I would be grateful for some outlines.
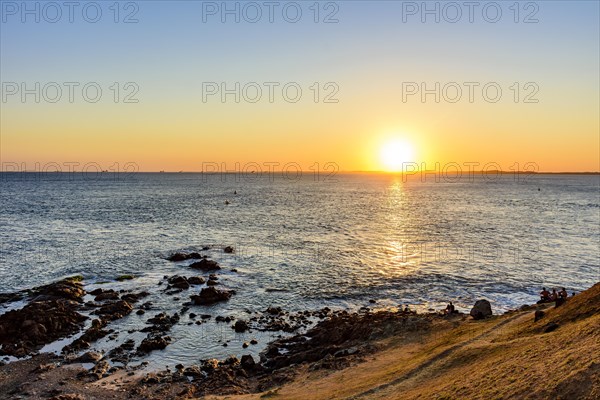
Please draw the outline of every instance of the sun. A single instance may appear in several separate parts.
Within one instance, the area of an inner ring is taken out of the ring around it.
[[[397,172],[401,171],[404,163],[414,162],[414,147],[408,142],[401,139],[392,139],[383,144],[380,151],[380,160],[385,170],[389,172]]]

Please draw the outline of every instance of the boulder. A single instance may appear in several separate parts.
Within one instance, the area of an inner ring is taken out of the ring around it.
[[[154,350],[161,350],[167,347],[170,341],[170,337],[167,336],[163,337],[158,335],[154,336],[150,336],[144,339],[138,347],[137,349],[139,353],[143,354],[144,353],[148,353]]]
[[[143,291],[142,292],[136,293],[128,293],[121,296],[121,299],[131,304],[136,302],[140,299],[148,296],[150,292]]]
[[[176,275],[168,279],[168,283],[172,286],[179,289],[187,289],[191,286],[190,285],[187,278],[184,276],[180,276]]]
[[[243,368],[247,370],[251,370],[255,368],[256,366],[256,362],[253,357],[249,354],[246,354],[242,356],[242,361],[241,359],[240,363],[242,367]]]
[[[196,277],[192,277],[188,278],[188,283],[192,285],[198,285],[203,284],[205,283],[205,279],[202,277],[194,276]]]
[[[190,258],[189,257],[187,254],[183,253],[175,253],[171,255],[167,258],[170,261],[176,262],[180,261],[184,261]]]
[[[105,316],[111,320],[116,320],[121,318],[127,315],[131,312],[133,308],[128,302],[123,300],[120,300],[113,303],[109,303],[104,305],[99,309],[93,312],[98,315]]]
[[[198,269],[204,271],[218,270],[221,269],[219,265],[216,261],[204,258],[198,262],[194,262],[188,266],[194,269]]]
[[[88,351],[79,357],[74,360],[75,362],[86,363],[96,363],[102,359],[103,355],[100,353],[92,351]]]
[[[176,252],[167,257],[167,260],[175,262],[188,260],[191,259],[199,259],[202,257],[199,253],[195,252],[187,253]]]
[[[234,252],[234,250],[232,246],[227,246],[223,249],[224,253],[226,253],[230,254]]]
[[[108,291],[103,291],[95,296],[94,302],[95,301],[116,300],[120,299],[119,298],[119,294],[113,290],[106,290]]]
[[[199,295],[195,295],[191,296],[193,303],[197,305],[205,305],[212,304],[217,302],[229,300],[233,293],[233,291],[219,290],[212,286],[207,288],[202,289]]]
[[[478,300],[470,311],[470,315],[476,320],[480,320],[492,316],[492,312],[491,305],[488,300]]]
[[[237,320],[234,325],[234,328],[235,332],[242,333],[249,329],[247,322],[243,320]]]

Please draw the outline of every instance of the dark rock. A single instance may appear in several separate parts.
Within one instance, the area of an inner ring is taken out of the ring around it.
[[[183,253],[175,253],[166,258],[170,261],[176,262],[183,261],[189,259],[189,257],[187,254]]]
[[[188,283],[191,285],[198,285],[203,284],[205,283],[205,279],[202,277],[194,276],[196,277],[192,277],[188,278]]]
[[[36,351],[44,345],[78,332],[87,318],[78,312],[80,305],[81,297],[85,294],[79,282],[75,280],[67,279],[62,281],[35,289],[36,299],[21,309],[9,311],[0,316],[0,354],[11,355],[21,357]]]
[[[273,315],[278,315],[283,314],[281,307],[268,307],[266,311],[266,313]]]
[[[242,333],[249,329],[247,322],[243,320],[237,320],[235,324],[234,323],[234,328],[235,332]]]
[[[121,299],[131,304],[135,303],[141,299],[142,298],[149,296],[149,292],[143,291],[144,292],[134,293],[128,293],[121,296]],[[152,304],[150,303],[145,303],[148,304]]]
[[[99,309],[94,312],[94,314],[104,316],[111,320],[116,320],[121,318],[128,314],[132,311],[132,307],[126,300],[120,300],[113,303],[109,303],[104,305]]]
[[[96,377],[98,379],[100,379],[106,375],[110,369],[110,365],[107,361],[103,360],[101,360],[90,370],[89,374]]]
[[[154,350],[161,350],[167,347],[170,341],[170,337],[167,336],[163,337],[158,335],[154,336],[151,336],[144,339],[138,347],[137,350],[140,353],[148,353]]]
[[[223,249],[224,253],[233,253],[234,251],[233,247],[231,246],[227,246]]]
[[[478,300],[470,311],[470,315],[476,320],[480,320],[492,316],[492,312],[491,305],[488,300]]]
[[[183,253],[177,252],[167,257],[168,260],[174,262],[183,261],[191,259],[199,259],[203,257],[198,253],[196,252],[187,253]]]
[[[553,331],[559,328],[559,324],[552,322],[548,324],[543,328],[543,332],[545,333],[548,333]]]
[[[223,290],[219,290],[213,287],[209,287],[201,290],[200,294],[196,295],[190,296],[194,304],[198,305],[202,305],[213,304],[217,302],[229,300],[233,293],[232,291]]]
[[[140,307],[141,309],[148,310],[152,308],[153,304],[152,302],[147,302],[143,304]]]
[[[62,299],[76,301],[82,303],[85,293],[79,278],[66,278],[66,279],[47,285],[35,288],[30,291],[34,301],[41,301]]]
[[[194,377],[195,378],[199,378],[203,376],[203,374],[199,367],[197,366],[192,366],[185,368],[185,370],[183,371],[183,375],[188,376]]]
[[[252,355],[247,354],[242,356],[241,361],[240,363],[243,369],[247,370],[251,370],[255,368],[256,367],[256,363],[252,356]]]
[[[208,280],[207,283],[208,286],[214,286],[219,285],[219,282],[215,280]]]
[[[186,277],[184,276],[180,276],[176,275],[168,279],[168,283],[174,287],[180,289],[187,289],[191,286],[190,285]]]
[[[176,312],[173,316],[169,316],[165,313],[161,313],[146,321],[153,326],[149,326],[142,329],[141,332],[163,333],[171,329],[172,326],[179,322],[180,318]]]
[[[201,370],[210,373],[216,371],[219,367],[219,361],[215,359],[210,359],[202,361]]]
[[[87,363],[96,363],[102,359],[103,355],[100,353],[92,351],[89,351],[74,360],[74,362]]]
[[[197,262],[195,262],[189,265],[190,268],[197,269],[204,271],[217,270],[221,269],[217,262],[213,260],[209,260],[205,258]]]
[[[90,343],[94,342],[110,333],[110,331],[102,329],[108,324],[107,320],[100,319],[96,319],[92,321],[92,325],[89,329],[84,332],[84,334],[74,341],[69,345],[65,346],[62,350],[63,353],[77,352],[90,347]]]
[[[113,290],[106,290],[108,291],[103,291],[100,294],[96,295],[94,300],[97,301],[114,300],[118,300],[120,297],[118,293]]]

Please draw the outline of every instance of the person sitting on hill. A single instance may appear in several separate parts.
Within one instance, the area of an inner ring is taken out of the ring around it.
[[[540,293],[540,298],[541,298],[540,302],[546,302],[550,301],[550,293],[547,291],[545,287],[543,287],[541,292]]]
[[[550,299],[551,301],[555,301],[559,298],[558,293],[557,294],[555,287],[552,291],[552,293],[550,295]]]
[[[563,287],[561,291],[558,294],[561,299],[565,299],[565,301],[568,297],[568,294],[565,288]]]
[[[455,310],[455,307],[452,302],[451,303],[450,301],[445,310],[445,314],[448,315],[453,314]]]

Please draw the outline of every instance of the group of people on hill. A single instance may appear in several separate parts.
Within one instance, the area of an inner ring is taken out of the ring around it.
[[[544,286],[540,294],[540,299],[537,303],[543,303],[557,301],[564,301],[568,298],[568,294],[565,288],[557,292],[556,288],[552,289],[552,292],[549,292]],[[573,292],[573,297],[575,294]]]

